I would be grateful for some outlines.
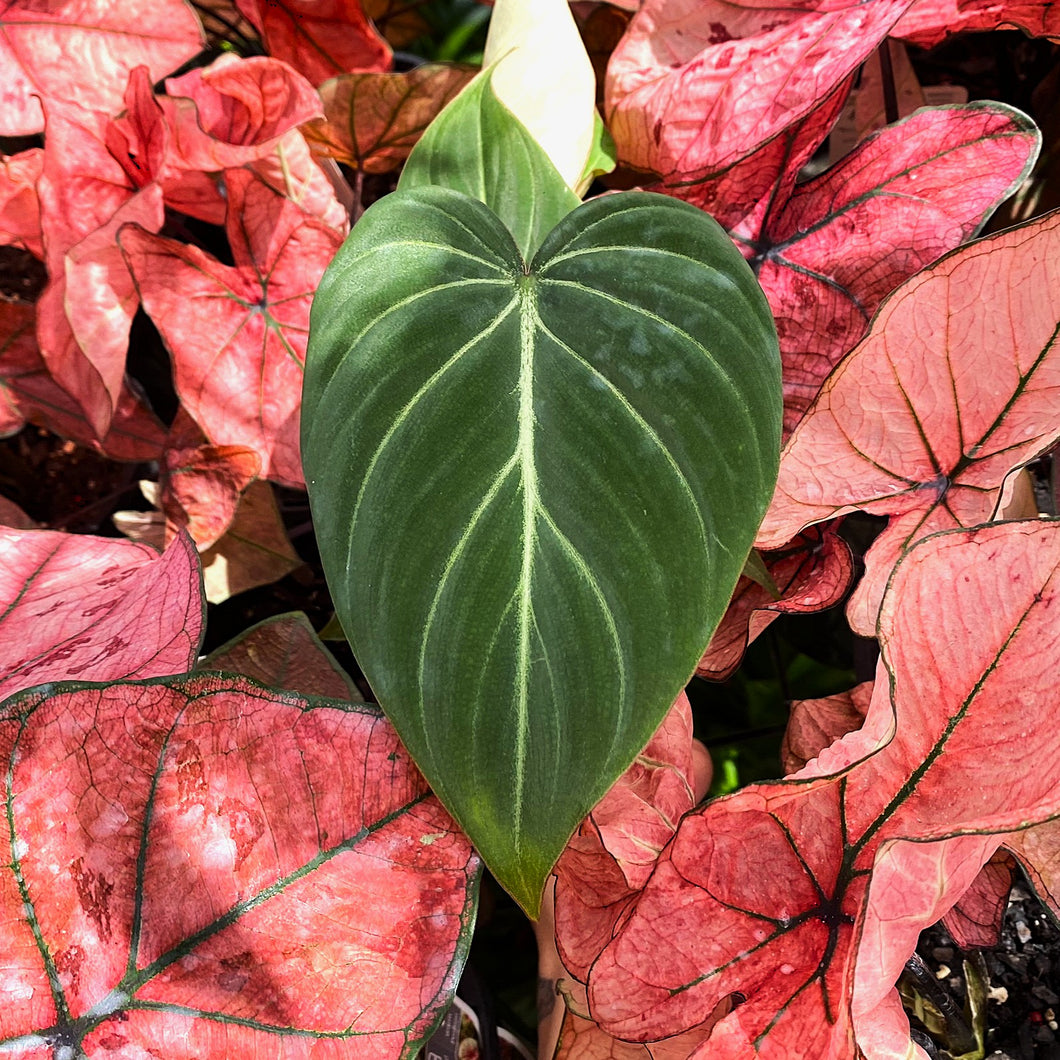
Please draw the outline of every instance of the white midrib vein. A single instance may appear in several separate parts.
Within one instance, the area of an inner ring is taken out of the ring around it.
[[[529,677],[530,641],[534,624],[531,588],[535,542],[535,525],[539,503],[538,487],[534,457],[534,425],[533,386],[535,309],[532,279],[528,277],[520,283],[520,358],[517,454],[522,476],[523,508],[522,560],[519,585],[519,643],[517,661],[517,686],[516,693],[514,835],[517,850],[521,844],[521,813],[525,780],[525,768],[529,719]]]

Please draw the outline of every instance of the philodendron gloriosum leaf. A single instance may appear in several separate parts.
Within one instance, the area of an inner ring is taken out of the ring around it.
[[[779,438],[779,364],[773,321],[752,275],[720,228],[704,212],[666,197],[637,193],[591,200],[563,219],[526,265],[507,229],[483,203],[448,188],[423,187],[384,198],[365,214],[327,272],[314,303],[303,406],[303,459],[324,565],[344,629],[373,690],[436,792],[469,834],[495,874],[524,907],[536,913],[542,882],[574,828],[643,747],[690,675],[725,607],[773,487]]]

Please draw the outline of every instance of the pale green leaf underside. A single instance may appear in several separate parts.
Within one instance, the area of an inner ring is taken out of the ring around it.
[[[672,199],[637,192],[593,200],[563,219],[526,268],[508,231],[483,204],[446,188],[425,187],[389,196],[368,211],[328,270],[314,303],[303,407],[303,459],[324,563],[340,619],[373,690],[436,792],[470,835],[493,872],[524,906],[535,912],[543,880],[575,826],[640,751],[691,673],[725,608],[774,485],[779,449],[779,357],[770,313],[756,281],[721,229],[703,212]]]

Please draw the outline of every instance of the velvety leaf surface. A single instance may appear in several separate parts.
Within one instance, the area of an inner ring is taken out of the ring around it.
[[[675,173],[683,180],[698,180],[720,173],[768,143],[789,126],[807,116],[845,80],[877,46],[909,4],[909,0],[877,0],[871,4],[810,2],[794,7],[725,3],[715,0],[645,0],[608,65],[605,115],[623,163],[658,174],[668,182]]]
[[[187,537],[178,538],[162,557],[148,547],[119,540],[70,535],[51,531],[22,531],[0,528],[0,700],[28,687],[48,681],[75,680],[111,681],[188,672],[194,664],[204,623],[197,556]]]
[[[227,231],[236,265],[227,267],[195,247],[129,227],[120,233],[120,241],[145,308],[158,328],[173,358],[176,389],[183,405],[215,445],[251,446],[261,455],[263,476],[284,484],[299,485],[302,480],[298,443],[298,418],[310,302],[322,272],[340,244],[342,236],[240,169],[226,173],[229,204]]]
[[[110,113],[119,110],[130,71],[138,65],[146,65],[155,81],[196,55],[201,46],[201,31],[190,6],[179,0],[68,0],[54,5],[15,0],[4,5],[0,20],[0,136],[15,136],[40,132],[44,126],[40,101],[59,100]]]
[[[892,987],[921,930],[944,914],[971,884],[1008,828],[1056,814],[1060,760],[1055,753],[1055,668],[1060,658],[1060,632],[1054,613],[1060,593],[1060,523],[1006,523],[931,536],[908,553],[894,574],[880,618],[881,666],[865,727],[872,732],[895,722],[894,738],[866,756],[862,732],[846,737],[833,761],[842,772],[750,787],[686,815],[632,910],[589,973],[589,998],[593,1016],[612,1034],[643,1041],[683,1032],[705,1018],[721,998],[736,990],[746,999],[720,1026],[705,1055],[728,1059],[752,1046],[764,1060],[805,1054],[829,1060],[856,1056],[856,1042],[870,1059],[887,1055],[876,1046],[906,1033]],[[1042,751],[1028,760],[1025,739]],[[1016,725],[1024,736],[1008,739]]]
[[[266,49],[271,56],[288,63],[316,85],[339,74],[368,71],[383,71],[390,66],[391,50],[366,16],[360,0],[237,0],[237,8],[259,31]]]
[[[324,120],[309,124],[304,131],[314,150],[367,173],[383,173],[398,169],[430,122],[471,79],[475,72],[472,68],[452,65],[426,64],[406,72],[347,75],[327,80],[319,89],[325,112]]]
[[[934,530],[983,522],[994,515],[1006,475],[1055,443],[1060,427],[1060,213],[1055,213],[958,250],[901,286],[882,306],[867,337],[830,376],[817,401],[785,447],[777,491],[758,538],[760,547],[775,547],[807,525],[856,508],[892,518],[866,555],[866,571],[847,608],[854,631],[872,636],[885,582],[901,551],[918,538]]]
[[[528,261],[554,226],[580,202],[534,137],[497,98],[491,86],[492,69],[487,69],[463,90],[436,119],[411,152],[397,184],[402,191],[439,184],[483,202],[510,231],[523,258]]]
[[[364,701],[356,686],[318,637],[305,614],[294,612],[264,620],[213,652],[204,660],[200,668],[210,670],[225,670],[250,677],[272,688],[290,690],[305,695],[325,696],[351,702]]]
[[[43,260],[44,252],[41,237],[39,206],[36,184],[43,166],[43,149],[32,148],[12,156],[0,156],[0,243],[22,247]]]
[[[730,240],[705,214],[670,198],[633,193],[591,200],[566,217],[525,266],[509,233],[482,203],[444,187],[423,187],[389,196],[368,209],[323,281],[316,300],[304,402],[304,459],[322,555],[342,625],[373,689],[439,794],[468,831],[497,877],[533,910],[545,876],[575,827],[643,747],[691,673],[725,607],[748,550],[740,543],[769,484],[776,440],[775,349],[766,305]]]
[[[893,35],[924,48],[933,48],[958,33],[1009,28],[1021,29],[1030,36],[1060,38],[1060,16],[1054,4],[1043,0],[970,0],[916,0],[894,27]]]
[[[1030,118],[999,103],[925,109],[867,139],[833,169],[797,187],[784,207],[772,212],[759,236],[747,245],[776,319],[784,364],[785,428],[789,433],[806,411],[832,367],[864,336],[869,320],[884,297],[910,275],[968,239],[1024,178],[1037,156],[1040,137]]]
[[[411,1057],[454,991],[469,942],[478,864],[469,844],[428,790],[387,723],[375,709],[272,692],[246,680],[220,674],[150,682],[27,692],[8,704],[9,719],[0,726],[7,814],[0,910],[5,970],[0,989],[0,1047],[23,1057],[68,1047],[90,1055],[164,1055],[175,1058],[268,1056],[385,1059]]]
[[[837,604],[847,590],[853,575],[853,559],[849,548],[838,536],[834,527],[814,527],[797,536],[786,548],[761,554],[769,574],[780,595],[777,599],[769,589],[748,577],[741,577],[725,614],[696,668],[697,675],[711,680],[724,681],[737,669],[749,643],[756,639],[781,613],[801,613],[817,611]]]

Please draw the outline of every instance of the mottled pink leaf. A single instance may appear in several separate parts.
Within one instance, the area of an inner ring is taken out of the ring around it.
[[[316,634],[304,613],[294,612],[265,619],[204,658],[199,668],[205,670],[224,670],[250,677],[272,688],[290,690],[305,695],[324,696],[352,702],[363,702],[363,697]]]
[[[606,85],[606,117],[623,162],[635,168],[657,173],[666,181],[699,181],[728,169],[810,114],[849,77],[885,36],[911,0],[873,0],[871,4],[810,1],[791,8],[728,3],[717,0],[646,0],[610,60]]]
[[[12,156],[0,156],[0,244],[18,246],[43,259],[44,253],[41,235],[40,212],[36,184],[41,174],[43,163],[43,151],[39,148],[32,148]]]
[[[9,0],[0,12],[0,136],[38,133],[44,126],[40,102],[62,101],[109,113],[118,111],[131,69],[144,63],[155,81],[196,55],[202,45],[200,28],[190,6],[180,0],[62,0],[50,3]]]
[[[854,631],[872,636],[886,579],[903,549],[932,530],[977,524],[993,517],[1006,475],[1054,444],[1060,432],[1060,214],[1056,212],[958,250],[905,283],[882,306],[867,337],[829,377],[818,400],[792,436],[782,455],[777,491],[760,533],[758,547],[775,547],[806,526],[856,508],[892,519],[866,554],[866,572],[847,607]]]
[[[692,718],[686,695],[682,692],[648,745],[573,835],[556,866],[556,938],[563,964],[577,978],[584,981],[590,964],[609,939],[615,925],[635,893],[645,884],[658,855],[674,833],[679,817],[693,806]]]
[[[683,1032],[707,1017],[719,1000],[736,991],[744,999],[720,1025],[702,1055],[721,1060],[745,1053],[749,1042],[764,1060],[806,1055],[825,1060],[854,1057],[861,1042],[895,1042],[902,1023],[892,987],[922,928],[935,921],[968,889],[1009,828],[1060,812],[1060,734],[1055,725],[1055,671],[1060,662],[1060,524],[1027,521],[934,535],[908,552],[894,573],[880,616],[881,664],[865,728],[896,725],[893,740],[866,755],[860,731],[844,739],[833,761],[842,771],[747,788],[686,815],[651,878],[590,971],[588,987],[592,1015],[609,1033],[643,1042]],[[1033,759],[1024,753],[1027,740],[1037,748]]]
[[[848,97],[853,79],[852,75],[837,86],[829,96],[803,118],[786,127],[782,132],[739,162],[716,173],[709,173],[699,178],[688,178],[680,172],[675,172],[665,181],[649,188],[682,199],[707,211],[726,228],[746,258],[753,255],[764,224],[772,212],[782,207],[790,195],[800,171],[828,136]]]
[[[324,119],[307,125],[305,134],[315,151],[368,173],[384,173],[399,168],[429,123],[468,82],[475,72],[472,68],[445,64],[426,64],[407,72],[347,75],[329,80],[319,88],[325,114]]]
[[[366,16],[359,0],[236,0],[238,9],[260,32],[269,55],[288,63],[316,85],[333,76],[348,73],[387,70],[391,60],[391,50]]]
[[[311,217],[242,170],[230,170],[226,177],[229,199],[227,230],[236,266],[223,265],[199,249],[134,228],[124,229],[119,238],[145,307],[169,348],[174,366],[176,388],[183,405],[203,429],[212,444],[252,446],[262,457],[262,475],[284,484],[301,485],[298,419],[310,304],[320,276],[341,242],[340,234]]]
[[[741,577],[728,608],[697,667],[697,675],[713,680],[724,680],[737,669],[749,643],[755,639],[782,613],[803,613],[821,610],[839,603],[853,577],[853,561],[849,547],[839,538],[834,527],[813,528],[798,536],[784,548],[761,554],[780,596],[775,598],[770,590],[747,577]]]
[[[916,0],[893,28],[893,35],[923,48],[933,48],[959,33],[1007,28],[1021,29],[1030,36],[1060,38],[1060,12],[1050,0]]]
[[[5,959],[0,991],[0,1043],[19,1057],[68,1050],[90,1056],[159,1056],[179,1060],[276,1055],[292,1060],[388,1060],[412,1055],[453,993],[470,939],[477,861],[469,843],[432,795],[378,710],[272,692],[242,678],[205,675],[26,694],[8,704],[13,717],[0,727],[8,819],[0,880],[0,935]]]
[[[961,107],[925,109],[873,135],[824,175],[798,186],[785,205],[774,209],[754,243],[751,259],[775,316],[783,359],[786,432],[790,432],[813,400],[832,367],[864,336],[870,318],[884,297],[909,276],[973,235],[989,215],[1024,179],[1037,154],[1040,137],[1029,118],[1001,104],[979,103]]]
[[[20,531],[0,528],[0,700],[28,687],[48,681],[77,680],[110,681],[188,672],[195,662],[204,621],[197,557],[189,539],[181,537],[161,556],[150,548],[120,540],[71,535],[50,531]]]
[[[784,772],[790,774],[800,771],[830,745],[848,733],[859,729],[864,721],[872,695],[873,682],[865,682],[844,693],[818,699],[796,701],[792,704],[790,717],[781,746],[780,754]]]

